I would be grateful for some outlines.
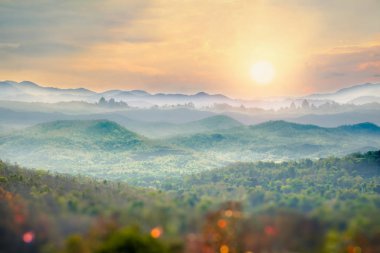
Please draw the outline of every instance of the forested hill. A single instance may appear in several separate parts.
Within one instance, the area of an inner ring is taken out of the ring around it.
[[[372,151],[364,154],[357,153],[341,158],[332,157],[320,159],[315,161],[308,159],[278,163],[270,162],[244,163],[236,163],[221,169],[217,169],[188,176],[182,180],[161,185],[165,190],[170,191],[181,199],[183,199],[182,193],[193,196],[192,201],[196,203],[207,203],[212,200],[221,202],[231,200],[237,200],[242,202],[248,210],[264,212],[275,209],[282,208],[294,210],[319,216],[336,222],[351,219],[365,213],[370,214],[376,213],[380,207],[380,151]],[[325,211],[331,215],[324,216]]]
[[[363,152],[380,148],[380,127],[371,123],[364,123],[334,128],[326,128],[313,125],[307,125],[292,123],[284,121],[270,121],[261,124],[249,126],[238,127],[230,129],[174,138],[170,140],[171,143],[196,150],[205,150],[218,151],[223,150],[225,153],[238,151],[242,154],[249,151],[257,153],[262,153],[270,155],[274,157],[302,158],[302,156],[317,157],[329,156],[329,154],[344,155],[355,152]]]
[[[203,133],[180,136],[174,138],[155,140],[141,136],[114,122],[106,120],[82,120],[56,121],[37,125],[24,130],[0,135],[0,159],[16,162],[24,166],[44,169],[63,173],[82,174],[99,178],[124,180],[131,184],[143,186],[154,187],[170,178],[186,175],[221,167],[234,162],[279,161],[307,158],[315,159],[331,155],[342,156],[355,152],[363,152],[380,149],[380,128],[374,124],[366,123],[335,128],[324,128],[316,126],[296,124],[283,121],[274,121],[252,126],[237,126],[227,118],[220,116],[195,123],[191,123],[189,129],[194,128],[198,125],[211,130],[213,124],[232,128],[224,129],[215,129]]]
[[[96,240],[100,240],[104,234],[124,226],[136,225],[145,233],[158,226],[163,230],[168,237],[179,236],[188,230],[189,221],[193,216],[185,204],[179,204],[163,193],[151,190],[131,187],[124,183],[104,180],[96,180],[86,177],[71,176],[62,174],[52,174],[45,171],[26,169],[0,161],[0,252],[42,252],[42,246],[47,247],[46,252],[56,252],[69,235],[84,233],[91,229],[92,236],[96,236]],[[33,233],[34,243],[26,247],[22,237],[29,233]],[[82,252],[74,249],[72,253]]]
[[[262,248],[261,252],[280,247],[281,252],[321,252],[322,248],[336,247],[336,252],[344,252],[351,244],[359,246],[366,252],[376,252],[380,225],[378,213],[380,200],[380,150],[361,154],[354,154],[341,158],[331,157],[314,161],[308,159],[278,163],[271,162],[239,163],[222,168],[186,177],[181,180],[167,181],[160,186],[167,192],[140,189],[131,187],[123,183],[104,180],[98,181],[89,178],[47,173],[42,171],[24,169],[0,161],[0,232],[1,236],[0,251],[7,252],[61,252],[65,253],[114,252],[119,245],[128,245],[135,243],[147,248],[144,252],[169,253],[184,252],[176,246],[189,244],[182,236],[189,233],[194,238],[200,238],[201,242],[209,237],[210,229],[221,236],[226,235],[221,229],[217,228],[213,219],[226,219],[239,227],[240,234],[232,234],[234,240],[233,244],[250,249]],[[238,235],[246,236],[258,239],[253,244],[247,245]],[[163,232],[167,247],[160,244],[151,237],[160,236]],[[232,207],[239,213],[238,218],[232,216],[228,218]],[[136,224],[141,230],[123,228]],[[232,203],[217,211],[217,207],[224,203]],[[297,244],[291,243],[292,238],[297,238]],[[224,226],[220,220],[216,220],[218,226]],[[240,213],[239,205],[243,207],[244,212]],[[221,247],[215,241],[215,248]],[[227,233],[237,233],[235,229]],[[313,230],[308,230],[308,226],[312,226]],[[151,236],[144,236],[151,231]],[[108,249],[101,251],[104,246]],[[305,233],[299,234],[302,229]],[[62,246],[65,250],[59,251]],[[30,240],[34,242],[25,244]]]
[[[10,142],[19,147],[26,146],[33,148],[37,146],[40,148],[49,148],[49,146],[62,148],[86,150],[90,149],[111,150],[125,150],[136,149],[146,143],[146,139],[114,122],[105,120],[66,120],[64,121],[56,121],[40,124],[26,129],[4,138],[0,142],[5,143]]]

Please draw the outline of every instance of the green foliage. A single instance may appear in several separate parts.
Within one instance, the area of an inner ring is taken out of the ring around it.
[[[266,212],[275,208],[291,209],[319,217],[327,221],[337,223],[342,222],[362,216],[371,217],[379,210],[380,198],[379,192],[380,184],[380,150],[363,154],[356,153],[342,158],[326,158],[313,161],[308,159],[278,163],[269,162],[247,163],[236,163],[223,168],[209,171],[185,177],[184,180],[173,181],[169,188],[167,184],[162,186],[179,199],[184,199],[194,206],[199,205],[205,200],[212,200],[213,206],[231,200],[241,201],[249,211]]]
[[[105,240],[103,245],[95,252],[98,253],[112,253],[116,252],[121,253],[164,253],[168,252],[164,245],[157,240],[146,234],[142,234],[138,229],[134,228],[127,228],[120,230],[113,233]]]
[[[137,224],[142,228],[142,232],[148,232],[152,228],[158,225],[162,227],[168,237],[175,236],[184,233],[189,225],[189,220],[196,215],[190,213],[186,204],[179,208],[177,203],[163,193],[147,189],[139,189],[129,186],[124,183],[111,181],[105,182],[83,177],[53,174],[44,171],[26,170],[14,165],[10,165],[0,161],[0,176],[8,179],[0,183],[0,192],[5,192],[0,197],[0,212],[2,218],[15,216],[13,209],[9,209],[10,201],[8,196],[16,196],[23,204],[22,220],[32,222],[23,225],[22,229],[18,229],[12,218],[8,218],[0,223],[0,232],[5,231],[10,238],[21,238],[23,232],[27,231],[28,227],[32,226],[37,238],[44,238],[48,241],[55,241],[57,245],[68,235],[85,231],[100,218],[108,219],[112,217],[119,226]],[[81,247],[73,238],[72,247]]]
[[[181,248],[176,250],[167,242],[175,241],[187,244],[182,237],[191,233],[194,245],[205,243],[217,251],[226,243],[232,249],[257,252],[345,252],[349,249],[360,249],[364,252],[375,252],[379,238],[380,219],[378,215],[380,207],[380,150],[362,154],[356,153],[340,158],[332,157],[315,160],[305,159],[295,161],[277,162],[236,163],[222,168],[198,173],[178,179],[169,179],[162,183],[153,177],[157,185],[164,191],[136,188],[121,182],[110,180],[97,180],[90,178],[49,173],[41,170],[26,170],[0,161],[0,178],[6,178],[0,182],[0,232],[5,241],[0,241],[0,252],[52,252],[75,253],[130,252],[181,252]],[[158,225],[165,234],[157,240],[150,237],[149,232]],[[28,231],[35,235],[33,242],[26,245],[21,239]],[[219,219],[225,219],[228,224],[235,224],[232,230],[222,230]],[[226,203],[234,203],[222,210],[215,211],[219,205]],[[209,233],[221,233],[219,238]],[[54,245],[64,245],[63,249]]]
[[[22,131],[9,134],[0,138],[0,148],[1,158],[17,162],[24,166],[42,168],[61,173],[80,174],[110,180],[122,180],[134,185],[149,187],[156,187],[171,179],[180,178],[187,175],[220,167],[238,161],[245,162],[266,161],[270,160],[278,162],[293,159],[297,159],[326,157],[332,154],[339,156],[354,152],[380,149],[380,128],[368,123],[336,128],[325,128],[309,125],[303,125],[279,121],[269,122],[253,126],[242,126],[224,116],[216,116],[184,125],[176,126],[188,134],[167,139],[149,139],[134,133],[113,122],[105,120],[94,120],[82,121],[78,120],[49,122],[32,127]],[[157,129],[166,127],[160,127],[158,122]]]

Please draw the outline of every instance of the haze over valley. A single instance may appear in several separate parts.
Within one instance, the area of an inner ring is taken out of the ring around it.
[[[49,0],[2,0],[0,7],[0,253],[376,253],[380,251],[380,2],[376,0],[287,0],[194,0],[178,1],[156,0],[65,1]]]

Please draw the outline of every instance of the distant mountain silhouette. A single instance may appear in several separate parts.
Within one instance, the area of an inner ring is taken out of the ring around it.
[[[320,99],[331,100],[340,103],[347,103],[349,102],[354,103],[358,103],[363,104],[363,100],[367,99],[369,103],[372,102],[380,102],[380,83],[364,83],[366,84],[361,84],[341,89],[337,91],[332,93],[318,94],[313,94],[306,97],[312,99]],[[376,99],[373,98],[376,97]]]
[[[4,100],[30,102],[48,102],[48,103],[68,101],[84,101],[94,103],[103,97],[108,100],[113,98],[117,101],[123,101],[133,106],[140,107],[150,107],[154,105],[160,105],[193,104],[197,106],[208,106],[216,103],[221,104],[227,104],[235,106],[239,106],[243,104],[251,106],[260,104],[260,101],[254,101],[233,99],[221,94],[209,94],[202,91],[192,95],[177,93],[178,94],[162,93],[152,94],[143,90],[111,90],[98,93],[84,88],[69,89],[65,89],[50,87],[44,87],[29,81],[18,82],[10,81],[0,82],[0,100]],[[293,99],[301,99],[333,101],[339,103],[363,104],[376,102],[380,104],[380,83],[365,83],[342,89],[332,93],[318,94],[313,94],[303,97]],[[273,105],[277,103],[281,106],[288,104],[289,100],[284,98],[282,102],[278,102],[262,100],[262,104],[269,104]]]

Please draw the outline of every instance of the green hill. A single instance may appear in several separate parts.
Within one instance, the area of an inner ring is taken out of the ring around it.
[[[86,149],[129,149],[136,148],[144,144],[144,138],[111,121],[102,120],[88,121],[71,120],[67,121],[56,121],[37,125],[20,132],[4,140],[0,140],[2,142],[10,141],[17,145],[29,145],[33,146],[38,145],[54,145],[64,148],[70,148],[72,149],[75,144],[75,148]]]
[[[303,125],[281,121],[274,121],[252,126],[244,126],[222,115],[187,124],[189,130],[210,129],[206,132],[190,135],[179,136],[167,139],[152,140],[137,134],[116,123],[107,120],[69,121],[58,121],[41,124],[24,130],[3,135],[0,139],[0,159],[14,161],[22,165],[66,173],[91,175],[100,178],[123,180],[135,185],[154,187],[171,178],[180,178],[186,175],[227,165],[238,161],[245,162],[252,162],[262,160],[283,161],[293,159],[326,157],[333,153],[339,156],[355,152],[380,149],[380,134],[379,127],[367,123],[358,125],[333,128],[324,128],[311,125]],[[181,131],[186,131],[185,125]]]
[[[247,153],[258,153],[267,154],[274,158],[292,158],[328,156],[331,152],[335,154],[346,154],[358,151],[374,150],[380,148],[380,128],[375,125],[361,124],[335,128],[325,128],[312,125],[304,125],[282,121],[271,121],[257,125],[238,127],[214,132],[174,138],[170,139],[170,143],[195,150],[202,151],[207,150],[217,152],[233,152],[242,154]]]
[[[183,179],[163,185],[166,190],[170,191],[180,199],[183,199],[183,194],[194,193],[194,202],[199,203],[207,202],[211,199],[221,203],[229,200],[242,201],[247,209],[266,212],[275,208],[281,208],[297,210],[304,213],[323,215],[328,210],[345,215],[341,217],[333,216],[323,218],[333,222],[337,222],[358,216],[359,213],[374,213],[378,211],[380,198],[380,150],[378,151],[371,151],[363,154],[359,153],[351,154],[341,158],[332,157],[315,160],[305,159],[297,161],[288,161],[280,163],[268,162],[246,163],[235,163],[228,166],[187,176]]]
[[[379,235],[380,151],[363,154],[352,154],[342,158],[332,157],[312,161],[308,159],[278,163],[271,162],[241,163],[172,180],[167,180],[161,185],[164,192],[132,187],[120,182],[49,173],[22,168],[0,161],[0,229],[1,235],[0,252],[47,252],[77,253],[82,252],[113,252],[130,247],[144,248],[143,252],[182,253],[184,248],[210,246],[209,237],[229,238],[229,243],[251,251],[260,248],[259,252],[267,252],[271,249],[278,249],[272,252],[326,252],[333,247],[336,252],[345,252],[353,244],[367,252],[377,252]],[[246,237],[256,239],[247,243]],[[215,240],[215,248],[219,250],[220,246]],[[157,231],[161,237],[156,240]]]
[[[189,207],[182,203],[181,208],[177,208],[177,203],[164,193],[147,189],[140,189],[132,187],[123,183],[104,180],[96,180],[86,177],[76,177],[60,174],[55,174],[27,169],[5,163],[0,160],[0,232],[1,236],[0,245],[0,252],[14,253],[19,252],[64,252],[59,250],[67,237],[72,235],[77,238],[80,234],[84,235],[89,230],[96,243],[105,239],[103,235],[113,232],[124,226],[139,226],[142,232],[148,234],[152,228],[159,226],[164,230],[167,237],[178,237],[188,230],[189,222],[191,215],[184,216]],[[26,233],[33,234],[32,243],[27,244],[22,241],[23,237]],[[68,252],[79,253],[78,249],[70,247],[70,237],[68,241]]]
[[[91,175],[104,178],[117,178],[122,175],[135,173],[143,168],[149,169],[150,165],[155,158],[160,158],[168,154],[172,155],[178,153],[172,150],[172,148],[150,140],[126,129],[118,124],[107,120],[75,121],[58,121],[40,124],[11,134],[0,137],[0,148],[1,158],[15,161],[25,166],[29,166],[57,171],[78,174],[76,173]],[[134,179],[140,178],[135,174]]]
[[[195,121],[188,123],[188,127],[197,127],[202,128],[209,131],[213,131],[232,128],[235,127],[242,126],[242,123],[230,117],[223,115],[215,115],[217,116],[212,116],[201,120]]]

